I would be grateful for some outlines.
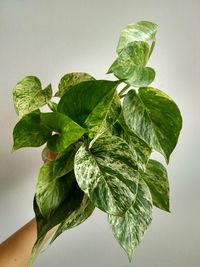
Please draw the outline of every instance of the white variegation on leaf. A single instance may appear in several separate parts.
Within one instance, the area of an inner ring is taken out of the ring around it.
[[[120,53],[130,42],[137,41],[154,41],[158,26],[154,23],[149,21],[139,21],[139,22],[132,24],[127,25],[121,32],[117,48],[117,53]]]
[[[95,206],[108,213],[121,215],[131,206],[135,199],[137,191],[138,177],[138,172],[135,160],[126,142],[125,142],[119,137],[105,135],[97,139],[93,144],[92,148],[90,150],[84,143],[76,153],[74,170],[77,181],[80,187],[89,197]]]
[[[159,162],[155,160],[150,159],[147,165],[145,172],[141,172],[140,174],[142,179],[145,181],[149,188],[152,196],[153,202],[154,205],[159,208],[165,211],[170,211],[169,204],[169,182],[166,168]]]
[[[151,195],[148,187],[143,180],[140,180],[138,186],[138,190],[136,199],[132,206],[127,210],[124,216],[118,216],[108,215],[108,221],[112,228],[113,233],[116,239],[126,252],[130,261],[131,261],[133,254],[135,250],[138,246],[144,235],[148,227],[152,220],[152,209],[153,207]]]
[[[51,85],[48,85],[43,91],[42,88],[41,83],[39,79],[37,77],[33,76],[28,76],[24,78],[24,79],[17,83],[13,90],[13,96],[14,106],[17,114],[20,118],[26,114],[27,114],[43,106],[49,102],[52,96],[52,90]]]
[[[169,162],[169,157],[176,145],[182,125],[182,120],[180,112],[177,106],[173,100],[167,95],[161,91],[157,89],[150,87],[143,87],[145,88],[140,88],[138,94],[137,94],[135,90],[130,90],[125,97],[123,103],[123,113],[124,119],[126,124],[132,132],[145,141],[150,147],[164,155],[167,162]]]

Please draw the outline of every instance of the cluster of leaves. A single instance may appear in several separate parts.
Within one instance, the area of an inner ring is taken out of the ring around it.
[[[162,164],[151,158],[152,151],[156,151],[162,154],[168,164],[170,156],[176,145],[182,125],[182,120],[180,112],[174,101],[162,91],[148,86],[155,79],[155,71],[151,68],[146,66],[155,44],[155,37],[157,30],[157,25],[147,21],[141,21],[135,24],[128,25],[121,33],[117,49],[117,58],[107,72],[112,73],[118,78],[114,81],[106,80],[97,80],[87,73],[70,73],[63,76],[59,84],[59,89],[53,97],[59,98],[58,104],[52,101],[52,89],[50,84],[43,90],[39,79],[33,76],[29,76],[18,82],[13,91],[13,96],[15,109],[20,119],[13,131],[13,151],[25,147],[39,147],[46,143],[42,153],[44,163],[39,172],[34,201],[34,209],[36,217],[38,234],[37,239],[32,251],[31,265],[37,255],[43,240],[50,229],[59,224],[58,228],[51,241],[52,242],[64,231],[80,224],[90,216],[96,207],[108,214],[108,221],[115,237],[126,252],[130,260],[152,219],[152,213],[153,205],[165,211],[169,211],[169,183],[166,169]],[[48,105],[50,112],[41,112],[40,107]],[[126,85],[119,93],[117,88],[121,83]],[[49,157],[49,153],[53,153],[54,157]]]

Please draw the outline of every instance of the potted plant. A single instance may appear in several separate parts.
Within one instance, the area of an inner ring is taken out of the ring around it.
[[[19,119],[13,131],[13,152],[24,147],[38,147],[45,145],[42,152],[44,163],[41,167],[38,175],[34,200],[34,209],[37,222],[37,240],[32,250],[31,266],[48,231],[56,225],[60,225],[52,238],[51,243],[63,232],[84,222],[92,213],[96,207],[108,214],[108,222],[116,239],[126,252],[130,261],[134,252],[151,222],[153,205],[165,211],[169,211],[169,183],[165,166],[152,158],[152,151],[157,151],[164,156],[166,163],[169,163],[170,156],[177,143],[182,124],[181,114],[175,102],[166,94],[162,91],[150,86],[156,76],[153,68],[146,66],[154,48],[157,24],[147,21],[140,21],[134,24],[130,24],[122,30],[117,47],[117,57],[110,67],[107,73],[115,74],[115,80],[97,80],[89,74],[81,72],[69,73],[63,76],[59,83],[57,92],[53,95],[51,84],[43,89],[40,80],[34,76],[27,76],[14,87],[13,98],[15,109]],[[50,112],[41,112],[40,108],[46,105],[50,108]],[[58,103],[51,100],[56,98]]]

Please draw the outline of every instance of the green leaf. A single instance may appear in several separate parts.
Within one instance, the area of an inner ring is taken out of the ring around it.
[[[149,56],[150,50],[149,46],[147,42],[137,41],[128,44],[121,52],[118,57],[111,66],[108,72],[109,73],[113,72],[116,77],[124,80],[124,82],[130,85],[137,87],[146,86],[148,85],[154,80],[155,76],[155,72],[152,68],[146,67],[145,66],[148,60]]]
[[[77,210],[80,206],[82,202],[84,195],[84,194],[80,189],[77,184],[75,180],[74,182],[69,193],[61,204],[55,211],[48,219],[45,219],[42,215],[40,211],[35,198],[34,199],[34,208],[37,224],[37,239],[33,247],[31,257],[29,262],[29,266],[32,266],[33,262],[37,256],[40,250],[41,245],[48,231],[52,229],[55,226],[59,224],[63,221],[75,211],[73,210]],[[71,173],[67,175],[72,175]]]
[[[144,140],[149,146],[159,152],[165,156],[167,163],[169,162],[169,157],[176,145],[182,125],[182,120],[180,112],[175,102],[167,95],[161,91],[157,89],[150,87],[140,88],[138,95],[135,90],[130,90],[127,94],[124,99],[123,106],[123,113],[124,119],[127,125],[132,132],[136,134],[140,138]]]
[[[51,243],[61,234],[65,231],[74,227],[77,226],[82,223],[91,215],[95,208],[95,207],[90,200],[86,194],[85,194],[83,198],[82,202],[78,209],[74,210],[60,225],[53,237],[51,241]]]
[[[126,141],[129,146],[129,148],[133,154],[138,166],[141,170],[145,170],[146,169],[146,165],[148,161],[151,154],[151,149],[145,142],[132,132],[129,129],[124,122],[124,120],[122,116],[120,116],[119,122],[116,123],[115,128],[117,128],[118,133],[114,133],[116,134],[124,140]]]
[[[94,80],[95,78],[90,75],[86,73],[80,72],[72,72],[74,73],[69,73],[63,76],[60,81],[59,86],[59,90],[60,91],[56,92],[55,96],[60,97],[62,97],[64,94],[66,92],[72,87],[77,84],[83,82],[83,81]]]
[[[27,114],[43,106],[49,102],[52,96],[52,90],[51,85],[48,85],[43,91],[42,88],[41,83],[39,79],[37,77],[33,76],[28,76],[24,78],[24,79],[17,83],[13,90],[13,96],[14,106],[17,114],[20,118],[26,114]]]
[[[74,179],[74,175],[69,176],[71,175],[64,176],[59,178],[53,175],[53,171],[54,161],[50,161],[46,163],[40,168],[40,170],[36,187],[36,200],[40,210],[41,214],[46,218],[50,217],[50,216],[58,207],[66,197],[68,194]]]
[[[113,136],[107,135],[99,137],[90,149],[84,144],[79,149],[75,156],[75,163],[74,170],[77,181],[80,187],[89,197],[95,206],[108,213],[121,215],[129,208],[134,201],[137,193],[138,173],[136,163],[128,146],[121,138]]]
[[[61,113],[57,112],[51,112],[47,113],[41,113],[41,121],[55,132],[57,132],[60,134],[56,134],[50,137],[47,143],[48,148],[53,151],[58,153],[63,151],[70,145],[76,142],[86,131],[85,129],[84,129],[72,120],[67,116]]]
[[[13,140],[14,142],[12,150],[13,151],[23,147],[38,147],[44,144],[51,135],[52,131],[45,125],[41,122],[40,117],[40,113],[36,112],[33,112],[26,115],[18,122],[14,128],[13,133]]]
[[[64,113],[80,125],[83,126],[88,116],[101,101],[105,100],[106,96],[110,96],[116,88],[120,82],[118,81],[95,80],[87,81],[78,84],[70,88],[63,96],[58,104],[58,109],[57,107],[58,112]]]
[[[139,22],[132,24],[127,25],[121,32],[117,48],[117,53],[120,53],[122,49],[126,47],[130,42],[137,41],[154,41],[158,26],[154,23],[149,21],[139,21]]]
[[[141,172],[140,174],[143,180],[145,181],[149,188],[152,196],[153,202],[154,205],[159,208],[165,211],[170,211],[169,208],[169,184],[167,172],[165,168],[162,164],[157,161],[153,160],[149,160],[147,167],[145,172]]]
[[[136,199],[134,203],[127,211],[123,217],[119,216],[108,215],[108,221],[112,228],[113,233],[115,237],[119,243],[126,252],[130,261],[131,261],[133,254],[135,250],[138,246],[144,235],[148,227],[152,220],[152,209],[153,207],[152,202],[151,195],[147,186],[144,181],[140,180],[138,186],[138,191]]]

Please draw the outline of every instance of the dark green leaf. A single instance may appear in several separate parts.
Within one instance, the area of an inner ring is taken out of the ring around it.
[[[141,172],[141,176],[143,180],[144,179],[148,186],[150,190],[153,200],[153,204],[157,207],[163,210],[168,211],[169,211],[169,184],[167,172],[165,168],[162,164],[157,161],[153,160],[149,160],[147,167],[145,172]]]
[[[109,73],[113,72],[115,76],[119,78],[120,79],[124,80],[124,82],[130,85],[137,87],[146,86],[148,85],[154,80],[155,76],[155,72],[152,68],[146,67],[145,66],[148,60],[149,56],[150,50],[149,46],[147,42],[137,41],[128,44],[121,52],[118,57],[111,66],[108,72]]]
[[[65,231],[76,226],[77,226],[82,223],[91,215],[95,208],[95,207],[90,200],[86,194],[85,194],[81,204],[79,208],[73,211],[60,225],[58,229],[54,235],[51,241],[51,243],[61,234]]]
[[[41,214],[46,218],[50,217],[50,216],[58,207],[61,204],[68,194],[72,184],[74,180],[74,175],[66,175],[62,177],[58,178],[57,177],[53,175],[53,171],[54,161],[50,161],[46,163],[40,168],[36,189],[36,200],[40,210]]]
[[[154,41],[158,26],[154,23],[149,21],[139,21],[139,22],[132,24],[127,25],[121,32],[117,48],[117,53],[120,53],[122,49],[124,49],[130,42],[137,41]]]
[[[85,194],[81,191],[76,182],[74,182],[68,195],[66,198],[51,216],[47,219],[44,218],[40,212],[39,208],[37,204],[36,199],[34,199],[34,209],[36,217],[37,225],[37,239],[33,247],[32,252],[32,253],[29,264],[32,266],[33,262],[37,256],[40,250],[41,245],[48,231],[63,221],[75,211],[73,210],[77,210],[80,206],[82,202],[84,195]],[[68,175],[72,175],[71,173]]]
[[[64,94],[66,92],[73,86],[84,81],[93,80],[94,80],[94,77],[86,73],[78,72],[72,72],[74,73],[69,73],[63,76],[60,81],[59,86],[59,90],[55,95],[55,96],[62,97]]]
[[[87,194],[94,205],[108,213],[121,215],[129,208],[134,201],[137,193],[138,173],[135,160],[128,146],[121,138],[114,136],[107,136],[105,135],[96,140],[93,144],[92,148],[89,149],[85,144],[80,147],[75,157],[75,164],[74,168],[77,181],[81,189]]]
[[[119,216],[108,215],[108,219],[113,231],[115,237],[126,252],[130,261],[131,261],[134,252],[144,235],[152,219],[152,209],[153,207],[152,202],[151,195],[147,186],[144,181],[140,180],[138,186],[138,190],[136,199],[134,203],[127,211],[123,217]]]
[[[28,76],[24,78],[24,79],[17,83],[13,90],[13,96],[14,106],[17,114],[20,118],[26,114],[31,112],[43,106],[49,102],[52,96],[52,90],[51,85],[48,85],[43,91],[42,89],[40,80],[37,77],[33,76]]]
[[[82,126],[91,112],[93,111],[96,106],[108,96],[112,95],[116,88],[120,82],[118,81],[95,80],[87,81],[78,84],[70,88],[63,96],[60,101],[58,105],[58,111],[67,115],[73,120]]]
[[[26,115],[18,122],[14,128],[13,133],[13,138],[14,142],[12,150],[13,151],[23,147],[38,147],[44,144],[51,135],[52,131],[45,125],[41,122],[40,117],[40,113],[36,112],[33,112]]]
[[[137,135],[142,139],[152,148],[159,152],[165,156],[167,162],[169,162],[169,157],[176,145],[182,125],[182,120],[180,112],[177,106],[173,100],[167,95],[161,91],[157,89],[149,87],[144,88],[140,88],[138,95],[134,90],[130,90],[127,94],[124,99],[123,106],[123,115],[126,123],[130,130]]]
[[[72,120],[67,116],[61,113],[57,112],[51,112],[47,113],[41,113],[41,121],[55,132],[59,132],[59,134],[56,134],[49,138],[47,145],[49,149],[53,151],[58,153],[63,151],[70,145],[76,142],[86,131],[85,129],[84,129]]]

